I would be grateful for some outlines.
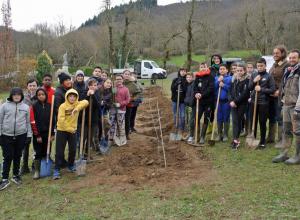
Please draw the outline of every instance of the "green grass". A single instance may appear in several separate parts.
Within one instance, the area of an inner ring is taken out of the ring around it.
[[[213,147],[204,147],[204,153],[213,165],[213,170],[216,174],[214,179],[210,182],[171,189],[161,189],[150,187],[118,192],[113,191],[106,185],[100,185],[77,190],[72,190],[69,184],[75,183],[79,180],[72,175],[64,175],[60,181],[53,181],[49,179],[44,179],[37,181],[32,181],[30,175],[25,176],[23,185],[19,188],[12,184],[7,190],[0,192],[0,219],[135,219],[239,219],[299,219],[300,215],[299,205],[300,201],[299,193],[300,189],[300,166],[289,166],[282,164],[272,164],[271,159],[279,152],[270,146],[266,150],[258,151],[250,150],[243,147],[237,151],[232,151],[227,143],[218,143]],[[165,90],[168,94],[170,80],[164,80]],[[168,196],[162,197],[156,195],[163,194]],[[92,178],[90,175],[83,178]],[[290,155],[295,151],[291,150]]]

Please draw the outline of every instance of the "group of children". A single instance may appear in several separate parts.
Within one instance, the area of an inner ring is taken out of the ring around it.
[[[180,132],[189,143],[199,142],[199,144],[204,144],[206,134],[215,119],[217,122],[217,141],[228,141],[230,124],[230,120],[232,117],[232,138],[231,147],[236,150],[240,145],[240,136],[251,132],[252,121],[255,98],[257,95],[257,115],[255,123],[255,137],[257,124],[259,121],[260,131],[260,141],[257,149],[263,149],[266,145],[266,125],[268,118],[270,97],[275,91],[275,85],[273,76],[266,71],[266,59],[260,58],[256,64],[256,70],[253,63],[233,63],[230,67],[222,63],[222,57],[219,55],[213,55],[211,61],[211,67],[209,68],[206,63],[201,63],[199,72],[194,73],[188,73],[185,69],[181,68],[178,73],[178,77],[174,79],[171,86],[172,98],[172,104],[174,116],[174,122],[176,125],[176,116],[179,116],[177,125]],[[196,110],[198,104],[198,125],[203,115],[203,121],[200,133],[200,140],[195,140]],[[214,119],[215,112],[218,99],[217,118]],[[177,101],[179,101],[179,108],[177,113]],[[186,122],[188,126],[184,126]]]
[[[58,74],[59,81],[59,85],[55,90],[52,86],[52,75],[48,74],[44,75],[42,85],[38,88],[38,82],[34,79],[29,80],[27,84],[27,90],[24,94],[21,88],[13,88],[10,92],[9,98],[0,107],[0,143],[3,153],[3,163],[2,180],[0,183],[0,190],[4,189],[10,184],[9,177],[11,164],[13,163],[13,176],[11,181],[17,184],[21,184],[21,175],[31,172],[28,165],[29,147],[32,141],[34,152],[34,157],[32,168],[34,171],[33,179],[40,179],[40,172],[41,160],[47,156],[47,146],[55,140],[55,164],[53,174],[53,179],[61,179],[61,168],[67,168],[71,173],[76,170],[75,164],[76,152],[78,150],[81,136],[81,123],[84,122],[84,131],[85,157],[87,157],[88,148],[92,148],[101,153],[99,141],[102,136],[108,143],[108,148],[114,144],[114,136],[121,130],[126,133],[125,140],[130,138],[130,133],[135,132],[134,123],[137,109],[142,100],[142,96],[143,88],[137,81],[135,76],[128,71],[124,71],[124,74],[116,75],[112,79],[108,78],[108,74],[99,67],[94,68],[93,76],[85,80],[85,75],[83,71],[79,70],[76,72],[73,83],[71,76],[65,73]],[[65,161],[65,148],[68,143],[68,159]],[[22,155],[23,155],[23,165],[21,170],[20,167]],[[88,141],[88,133],[91,133],[90,141]],[[85,110],[85,120],[82,120],[83,114]]]

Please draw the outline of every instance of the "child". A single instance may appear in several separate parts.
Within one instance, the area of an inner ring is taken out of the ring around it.
[[[200,70],[197,74],[196,72],[196,77],[194,83],[194,94],[195,98],[199,100],[199,123],[203,114],[204,116],[204,122],[201,131],[200,140],[199,144],[204,144],[205,140],[206,131],[209,123],[212,111],[212,107],[214,102],[214,78],[212,75],[210,70],[204,62],[200,66]]]
[[[36,101],[36,92],[38,84],[37,80],[35,79],[31,79],[27,81],[27,90],[24,95],[24,103],[28,105],[29,107],[33,105]],[[29,155],[29,150],[31,142],[31,139],[27,139],[27,140],[24,146],[23,155],[23,164],[21,169],[21,173],[22,175],[25,174],[30,173],[30,170],[28,165]]]
[[[219,68],[219,75],[215,77],[215,97],[217,100],[218,91],[221,86],[221,88],[220,97],[218,110],[217,114],[218,132],[218,136],[217,140],[220,141],[228,141],[228,134],[230,122],[230,107],[228,98],[228,94],[230,90],[232,78],[228,73],[227,65],[221,64]],[[223,124],[224,126],[224,131],[223,128]]]
[[[232,149],[238,149],[238,148],[240,144],[239,138],[241,133],[242,128],[242,124],[244,117],[245,112],[246,114],[248,104],[249,92],[248,86],[249,82],[246,71],[246,66],[242,64],[238,64],[236,71],[236,76],[237,76],[232,85],[230,91],[229,96],[229,100],[231,108],[232,114],[233,138],[232,145]]]
[[[22,102],[24,98],[23,92],[21,88],[13,88],[10,93],[9,97],[5,103],[1,105],[0,110],[0,135],[1,143],[3,154],[3,165],[2,180],[0,184],[0,190],[2,190],[9,186],[10,182],[8,181],[11,164],[13,161],[13,177],[11,180],[18,185],[22,183],[20,175],[20,162],[24,145],[26,142],[26,140],[32,137],[32,132],[30,124],[30,117],[29,106]]]
[[[249,82],[249,90],[253,90],[251,96],[251,118],[253,118],[255,97],[256,91],[258,92],[257,103],[257,115],[255,125],[255,135],[256,137],[257,126],[257,122],[259,119],[260,129],[260,133],[261,137],[258,149],[263,149],[265,148],[266,140],[266,123],[268,118],[269,108],[270,95],[274,93],[275,91],[275,83],[273,78],[270,74],[266,72],[266,61],[264,58],[260,58],[257,62],[257,68],[258,72],[253,74]]]
[[[188,134],[189,134],[188,139],[188,143],[192,143],[194,134],[190,132],[193,130],[194,124],[194,119],[195,115],[193,115],[193,108],[195,104],[195,99],[193,93],[193,89],[194,85],[193,82],[194,82],[193,78],[193,74],[189,72],[186,76],[187,85],[187,89],[186,94],[184,101],[185,104],[186,122],[189,127]]]
[[[102,82],[103,81],[101,77],[102,75],[102,68],[100,66],[96,66],[94,69],[93,74],[93,76],[89,78],[89,79],[88,81],[92,79],[95,79],[97,82],[99,87],[101,86]]]
[[[133,104],[136,98],[141,92],[137,85],[132,78],[129,70],[125,70],[123,73],[124,83],[124,87],[125,85],[128,89],[130,94],[130,101],[127,105],[126,107],[125,122],[125,128],[126,136],[127,140],[130,140],[129,133],[130,135],[130,130],[131,126],[130,121],[132,112],[134,105],[135,104]]]
[[[52,98],[55,93],[55,89],[52,86],[52,75],[50,74],[46,74],[43,76],[42,87],[47,93],[47,100],[49,104],[52,104]]]
[[[47,153],[48,136],[49,130],[50,120],[51,108],[51,104],[48,103],[48,97],[47,93],[43,88],[39,88],[36,92],[37,101],[30,109],[30,120],[33,133],[33,145],[35,153],[35,157],[34,164],[35,170],[34,174],[33,179],[39,179],[40,167],[40,163],[42,158],[46,157]],[[52,140],[54,140],[54,126],[52,126],[52,130],[51,132],[52,136]]]
[[[65,101],[59,108],[57,124],[56,144],[55,167],[53,177],[54,180],[61,178],[60,174],[60,170],[63,164],[65,147],[67,142],[68,142],[69,153],[68,158],[68,168],[70,172],[75,172],[75,168],[74,164],[76,152],[76,133],[78,120],[78,116],[80,111],[88,106],[88,101],[86,100],[78,101],[79,96],[76,90],[71,89],[66,92]]]
[[[109,144],[111,147],[115,133],[119,128],[123,131],[125,130],[125,123],[124,118],[125,120],[126,107],[128,104],[130,100],[130,96],[128,88],[123,85],[123,76],[119,74],[115,76],[115,87],[112,93],[116,96],[114,97],[113,98],[113,102],[114,102],[112,107],[110,110],[110,122],[111,126],[109,132]],[[122,132],[118,131],[121,133],[124,133]]]
[[[185,107],[184,100],[186,92],[187,87],[186,74],[187,73],[186,69],[182,68],[180,68],[178,72],[178,76],[172,82],[171,87],[172,97],[171,95],[172,102],[172,106],[174,122],[175,126],[177,124],[177,130],[178,128],[180,133],[184,132],[185,126]],[[179,111],[178,113],[177,112],[178,90],[180,87],[179,94]],[[179,118],[177,119],[177,115],[178,114]],[[178,125],[176,122],[178,121]]]
[[[92,148],[98,150],[99,146],[99,127],[101,130],[100,123],[101,119],[99,118],[101,117],[100,113],[102,97],[98,88],[98,82],[94,79],[93,78],[88,81],[88,90],[86,96],[86,100],[92,100],[92,103],[90,103],[92,109],[91,110],[91,119],[92,117],[91,126],[91,145]],[[89,112],[87,112],[85,121],[86,127],[86,131],[88,131],[89,117]]]

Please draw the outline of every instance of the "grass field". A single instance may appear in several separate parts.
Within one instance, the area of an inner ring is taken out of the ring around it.
[[[271,146],[262,151],[253,151],[243,147],[237,151],[232,151],[229,147],[229,143],[218,143],[213,147],[204,147],[204,153],[213,165],[213,169],[216,173],[215,178],[210,182],[196,185],[196,184],[184,188],[160,189],[149,186],[135,190],[114,191],[105,185],[94,186],[81,190],[72,190],[68,185],[72,180],[75,184],[79,179],[70,175],[64,175],[62,180],[53,182],[50,178],[32,182],[30,174],[24,177],[24,184],[19,188],[12,184],[7,190],[0,192],[0,219],[181,219],[300,219],[300,200],[299,194],[300,188],[300,166],[289,166],[282,164],[272,164],[271,160],[278,152]],[[165,86],[171,82],[164,82]],[[92,178],[90,175],[83,178]],[[169,85],[164,88],[169,89]]]

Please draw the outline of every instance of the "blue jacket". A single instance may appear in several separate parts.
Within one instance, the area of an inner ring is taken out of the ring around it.
[[[228,101],[228,95],[231,88],[232,80],[232,76],[231,76],[227,74],[226,76],[225,74],[223,81],[224,85],[225,86],[221,89],[220,100],[224,101]],[[219,87],[219,83],[218,81],[219,75],[215,77],[215,85],[214,83],[215,91],[215,96],[217,100],[217,96]]]

